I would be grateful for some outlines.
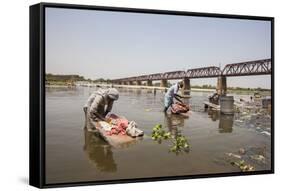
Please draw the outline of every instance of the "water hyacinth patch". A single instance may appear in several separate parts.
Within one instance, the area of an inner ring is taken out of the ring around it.
[[[167,140],[171,142],[172,143],[170,148],[169,151],[178,154],[182,152],[183,151],[188,152],[190,146],[186,137],[178,132],[176,135],[172,136],[170,132],[167,132],[163,129],[161,124],[159,124],[155,126],[152,131],[152,139],[160,143],[163,141],[161,140]]]
[[[186,137],[180,134],[178,134],[175,138],[171,139],[171,140],[173,144],[171,148],[170,149],[171,152],[176,152],[174,153],[178,154],[182,151],[188,152],[189,150],[189,146],[190,148],[188,141]]]
[[[164,131],[161,124],[156,125],[153,129],[152,134],[152,139],[159,142],[160,144],[163,138],[165,140],[171,138],[171,134],[170,132],[166,132],[165,129]]]

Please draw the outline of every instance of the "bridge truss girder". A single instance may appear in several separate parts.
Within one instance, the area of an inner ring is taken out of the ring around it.
[[[145,81],[152,80],[150,81],[161,80],[171,80],[189,78],[189,79],[196,78],[207,78],[223,76],[239,76],[258,75],[262,75],[271,74],[272,70],[271,69],[271,59],[264,59],[262,60],[258,60],[246,62],[237,63],[233,64],[227,64],[222,71],[221,71],[219,67],[214,66],[191,69],[190,69],[186,71],[175,71],[162,73],[158,73],[146,75],[117,79],[112,80],[112,82],[126,82],[141,81]]]
[[[245,62],[237,63],[233,64],[229,64],[225,66],[222,72],[222,75],[227,76],[241,76],[256,75],[260,75],[271,74],[271,59],[263,59],[265,60],[260,60]]]

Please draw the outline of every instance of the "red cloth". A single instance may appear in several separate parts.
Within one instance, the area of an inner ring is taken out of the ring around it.
[[[109,119],[113,119],[114,120],[114,124],[112,124],[113,126],[111,130],[109,131],[107,131],[107,135],[111,135],[113,134],[117,135],[121,134],[122,135],[126,135],[126,130],[128,126],[128,120],[124,118],[118,118],[118,117],[114,115],[115,116],[109,116]]]
[[[188,105],[177,102],[178,103],[173,104],[171,108],[171,112],[174,113],[185,113],[189,111],[189,107]]]

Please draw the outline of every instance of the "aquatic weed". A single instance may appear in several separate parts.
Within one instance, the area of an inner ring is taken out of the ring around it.
[[[237,166],[239,167],[242,172],[253,171],[254,169],[254,167],[249,164],[246,164],[244,160],[241,160],[237,162],[231,162],[232,165]]]
[[[170,132],[167,132],[163,129],[161,124],[157,124],[152,130],[152,139],[160,143],[163,141],[161,140],[169,140],[172,144],[169,150],[171,152],[178,154],[182,151],[188,152],[190,150],[188,150],[190,146],[186,137],[185,136],[180,134],[180,132],[179,132],[174,136],[172,136]]]
[[[166,131],[162,129],[162,125],[160,124],[156,125],[153,129],[152,134],[152,139],[156,141],[161,142],[163,138],[165,140],[171,138],[171,136],[170,132],[166,132]]]
[[[177,154],[181,152],[182,151],[188,152],[189,150],[189,145],[188,141],[186,137],[180,134],[179,134],[172,139],[171,140],[173,144],[171,148],[170,147],[170,151],[175,153]]]

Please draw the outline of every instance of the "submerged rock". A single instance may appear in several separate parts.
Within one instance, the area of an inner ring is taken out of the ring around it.
[[[263,131],[260,133],[268,136],[271,136],[271,133],[266,131]]]

